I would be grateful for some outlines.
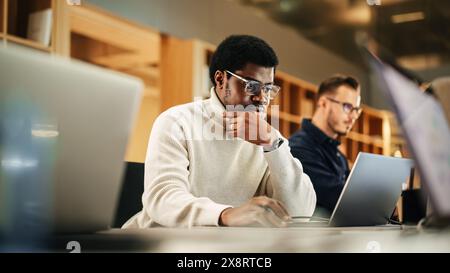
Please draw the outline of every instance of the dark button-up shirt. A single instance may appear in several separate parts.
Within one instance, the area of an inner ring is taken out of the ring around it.
[[[308,119],[304,119],[302,123],[302,129],[293,134],[289,140],[292,155],[300,160],[305,173],[309,176],[316,192],[317,200],[316,216],[318,211],[324,208],[326,213],[331,214],[335,206],[343,188],[349,172],[348,162],[344,155],[338,149],[340,142],[329,137],[317,127]]]

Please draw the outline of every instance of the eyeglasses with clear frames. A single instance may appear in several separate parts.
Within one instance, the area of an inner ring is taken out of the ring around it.
[[[245,87],[244,90],[248,95],[257,96],[260,94],[261,90],[263,90],[263,93],[265,97],[269,96],[269,99],[272,100],[277,96],[281,88],[281,87],[278,86],[270,83],[271,84],[263,84],[257,81],[252,80],[248,80],[242,77],[227,70],[224,71],[237,78],[245,83]]]
[[[360,116],[362,112],[362,108],[360,107],[354,107],[352,104],[344,102],[339,101],[329,97],[325,97],[332,102],[343,105],[342,106],[342,110],[343,108],[344,113],[349,114],[355,112],[358,118]]]

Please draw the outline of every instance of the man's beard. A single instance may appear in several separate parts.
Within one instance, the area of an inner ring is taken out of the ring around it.
[[[334,133],[338,135],[338,137],[346,136],[349,130],[345,130],[344,132],[340,131],[339,130],[335,128],[334,123],[331,119],[331,117],[329,117],[327,122],[328,126],[333,132]]]

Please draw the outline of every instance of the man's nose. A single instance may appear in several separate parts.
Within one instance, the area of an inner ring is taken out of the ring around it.
[[[251,98],[253,102],[259,102],[261,104],[268,104],[268,100],[267,96],[264,95],[263,92],[261,92],[257,95],[253,95]]]

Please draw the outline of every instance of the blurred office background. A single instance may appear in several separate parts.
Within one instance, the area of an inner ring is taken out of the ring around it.
[[[390,59],[400,65],[414,77],[427,81],[450,74],[450,1],[444,0],[131,0],[127,1],[119,0],[0,0],[0,42],[5,46],[12,43],[19,44],[42,51],[85,61],[109,69],[133,75],[142,79],[146,86],[139,115],[131,138],[126,157],[127,161],[144,162],[147,143],[153,121],[159,113],[174,105],[193,101],[194,97],[207,97],[209,93],[208,63],[216,45],[230,34],[249,34],[261,37],[274,47],[281,61],[276,80],[284,89],[274,103],[280,105],[280,131],[287,137],[300,127],[301,119],[312,115],[315,106],[314,97],[318,83],[332,74],[341,73],[354,75],[361,81],[364,112],[349,135],[342,139],[341,148],[352,162],[359,151],[391,155],[409,156],[404,140],[394,117],[373,78],[365,67],[355,44],[355,33],[363,30]],[[49,39],[37,39],[26,32],[31,24],[43,25],[43,14],[37,22],[31,16],[43,11],[50,11],[51,25]]]
[[[316,84],[331,74],[338,72],[354,74],[364,83],[363,97],[365,104],[382,109],[387,106],[376,89],[362,65],[362,61],[354,41],[355,32],[361,30],[366,31],[382,46],[391,52],[397,61],[407,69],[411,70],[427,82],[437,77],[450,74],[450,1],[442,0],[181,0],[136,0],[132,1],[110,0],[89,0],[88,2],[102,7],[122,16],[156,28],[163,32],[183,38],[197,38],[217,45],[226,36],[235,33],[250,33],[266,39],[276,50],[280,58],[280,69],[298,77]]]

